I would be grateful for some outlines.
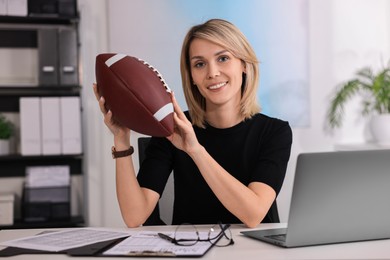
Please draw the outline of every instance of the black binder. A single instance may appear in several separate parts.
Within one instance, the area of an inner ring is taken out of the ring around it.
[[[57,29],[41,29],[38,31],[39,63],[39,84],[43,86],[57,86],[59,82],[58,81],[58,60],[57,56],[58,50],[58,44]]]
[[[77,40],[77,34],[75,29],[71,28],[61,28],[58,32],[58,36],[59,40],[58,43],[59,48],[58,52],[59,60],[59,84],[62,86],[71,85],[78,85],[78,63]]]
[[[66,254],[70,256],[101,256],[102,252],[111,247],[126,238],[121,238],[117,239],[114,239],[106,241],[96,243],[88,245],[63,251],[57,252],[44,251],[40,250],[28,249],[13,247],[7,247],[0,251],[0,257],[7,257],[26,254]]]

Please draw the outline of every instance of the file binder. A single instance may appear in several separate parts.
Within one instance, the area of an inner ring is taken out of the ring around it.
[[[45,86],[58,86],[58,60],[57,56],[58,50],[58,44],[57,29],[39,29],[38,34],[39,70],[39,84]]]
[[[62,154],[82,154],[81,124],[81,118],[80,97],[61,97],[60,100],[61,122],[61,130],[62,136],[61,140],[62,142]]]
[[[41,140],[41,117],[40,102],[40,98],[36,97],[20,97],[20,106],[19,110],[20,112],[20,121],[21,143],[21,155],[41,155],[42,151]]]
[[[88,257],[97,256],[102,256],[101,253],[106,249],[123,240],[123,237],[118,239],[114,239],[106,241],[96,243],[89,245],[76,248],[67,250],[63,252],[49,252],[47,251],[30,249],[13,247],[7,247],[0,251],[0,257],[8,257],[20,255],[48,254],[65,254],[71,256]]]
[[[42,155],[56,155],[61,154],[61,143],[60,108],[60,97],[41,97],[41,106],[42,128]]]
[[[78,66],[77,39],[77,35],[75,29],[63,28],[58,30],[59,44],[59,53],[58,51],[59,59],[59,81],[60,85],[78,85]]]
[[[0,15],[7,15],[7,1],[9,0],[0,0]]]
[[[7,3],[7,15],[12,16],[27,16],[28,12],[27,4],[27,0],[8,0]]]

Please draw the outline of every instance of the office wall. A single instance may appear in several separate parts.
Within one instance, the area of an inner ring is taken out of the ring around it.
[[[191,26],[204,22],[209,19],[218,18],[226,19],[234,24],[243,32],[254,49],[260,62],[260,82],[257,94],[263,113],[273,117],[281,118],[288,121],[293,126],[301,127],[308,126],[308,43],[308,0],[282,1],[252,0],[215,0],[211,1],[205,0],[189,1],[173,0],[156,2],[152,0],[135,1],[119,0],[111,0],[108,10],[110,19],[109,28],[109,46],[111,51],[126,53],[146,60],[160,71],[171,88],[175,91],[177,98],[183,109],[187,108],[183,94],[179,66],[181,46],[184,36]],[[126,10],[127,16],[116,15]]]
[[[279,197],[279,201],[282,221],[287,219],[296,156],[300,153],[305,152],[334,150],[340,144],[356,144],[368,142],[371,138],[367,132],[367,119],[360,116],[359,99],[352,100],[345,109],[346,119],[342,127],[331,134],[324,130],[326,113],[332,93],[337,84],[352,77],[355,71],[363,66],[373,66],[378,69],[380,62],[389,60],[390,40],[390,1],[382,0],[345,0],[317,1],[311,0],[310,5],[309,31],[310,65],[310,127],[304,128],[293,128],[294,138],[293,150],[286,181],[282,192]]]
[[[366,121],[356,113],[358,100],[353,100],[347,110],[347,120],[343,127],[331,134],[324,131],[324,126],[326,111],[332,91],[339,82],[351,77],[356,69],[366,65],[372,65],[378,68],[380,57],[385,61],[389,60],[390,42],[390,5],[388,0],[337,0],[321,1],[309,0],[309,19],[308,49],[309,65],[309,125],[304,127],[293,127],[294,139],[292,153],[284,186],[278,198],[281,220],[287,221],[288,211],[296,158],[298,154],[302,152],[325,151],[334,150],[335,144],[342,143],[359,143],[369,140],[366,129]],[[82,18],[81,30],[83,68],[84,102],[84,107],[86,115],[86,128],[85,132],[87,147],[86,157],[88,161],[87,169],[88,179],[89,223],[93,226],[124,226],[116,200],[114,170],[114,162],[109,154],[112,143],[111,135],[102,123],[102,119],[90,87],[94,79],[94,58],[98,52],[111,51],[107,26],[112,19],[107,15],[110,1],[79,0]],[[118,10],[117,17],[126,16],[126,10]],[[127,29],[125,23],[119,30]],[[132,142],[135,143],[136,136],[132,136]],[[280,0],[281,4],[286,0]]]
[[[107,34],[107,29],[106,0],[78,0],[80,16],[81,16],[79,33],[81,44],[80,48],[82,84],[83,108],[84,119],[83,124],[83,140],[85,147],[85,158],[86,162],[85,169],[85,180],[87,189],[84,194],[87,199],[86,207],[87,221],[91,226],[109,226],[118,214],[116,209],[114,214],[110,216],[111,204],[116,205],[114,198],[115,189],[106,184],[114,181],[112,169],[114,165],[110,165],[109,156],[111,137],[102,122],[102,117],[92,90],[92,83],[95,82],[95,75],[94,71],[95,63],[95,58],[98,53],[106,52],[108,39]],[[108,201],[112,198],[113,202]],[[120,219],[120,215],[116,218]]]

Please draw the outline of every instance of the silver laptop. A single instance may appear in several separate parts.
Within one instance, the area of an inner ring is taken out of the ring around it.
[[[294,247],[336,243],[390,238],[390,150],[373,150],[369,151],[348,151],[317,153],[307,153],[298,155],[287,228],[283,229],[253,230],[242,231],[241,233],[247,236],[284,247]]]

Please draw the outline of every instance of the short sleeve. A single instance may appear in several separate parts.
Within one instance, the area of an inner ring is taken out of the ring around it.
[[[268,129],[262,137],[258,159],[253,171],[250,181],[251,182],[255,181],[264,183],[270,186],[275,190],[276,194],[280,192],[285,176],[290,155],[292,142],[292,132],[288,122],[275,119],[267,127]]]
[[[173,146],[166,138],[152,137],[150,142],[145,151],[145,158],[140,167],[137,177],[137,179],[141,187],[147,188],[153,190],[162,195],[164,189],[170,174],[172,170],[172,162]]]

